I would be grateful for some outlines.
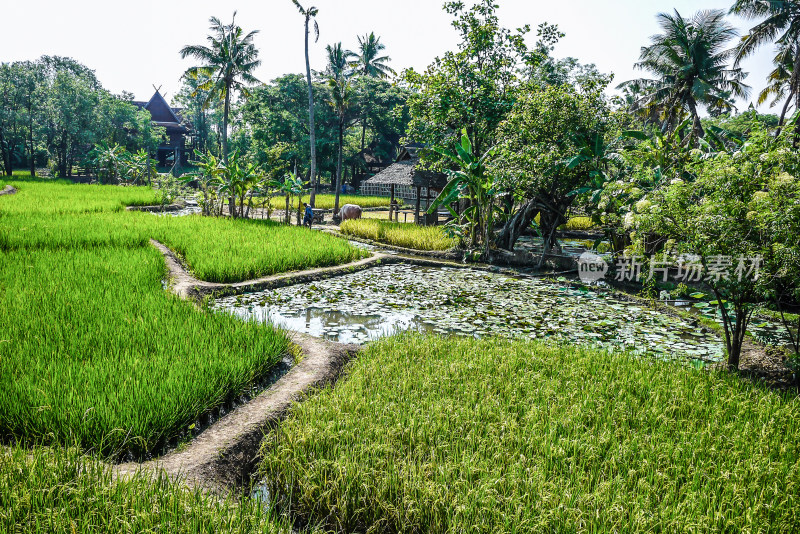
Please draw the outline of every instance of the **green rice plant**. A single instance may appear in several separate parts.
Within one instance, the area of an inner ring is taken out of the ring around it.
[[[203,414],[240,394],[269,371],[288,349],[287,335],[271,326],[242,321],[227,314],[201,310],[162,289],[165,268],[162,256],[154,248],[121,248],[103,247],[90,249],[14,250],[0,253],[0,436],[28,442],[73,442],[111,456],[129,452],[139,457],[157,450],[190,427]]]
[[[427,251],[434,251],[447,250],[457,246],[458,240],[447,236],[441,226],[421,226],[410,223],[398,223],[373,219],[344,220],[340,226],[340,231],[346,235],[365,238],[395,246]]]
[[[350,262],[369,255],[366,251],[353,246],[346,241],[327,234],[302,227],[281,225],[272,221],[220,218],[210,218],[198,216],[157,218],[147,214],[141,214],[149,217],[149,234],[183,256],[186,262],[199,279],[214,282],[234,282],[276,274]]]
[[[594,227],[591,217],[579,216],[581,217],[574,217],[570,218],[566,224],[562,226],[562,229],[574,231],[584,231],[593,229]]]
[[[197,277],[212,282],[235,282],[285,272],[346,263],[364,257],[367,253],[334,236],[297,227],[284,226],[270,221],[199,217],[160,217],[147,213],[121,211],[125,204],[150,201],[152,192],[146,188],[109,186],[93,186],[43,182],[22,182],[19,194],[0,198],[0,250],[27,248],[79,248],[105,246],[126,247],[148,246],[149,238],[157,239],[180,254]]]
[[[595,227],[591,217],[577,216],[569,219],[567,223],[559,227],[560,230],[579,231],[585,231],[593,229]],[[540,216],[538,214],[535,218],[536,223],[539,224],[540,220]]]
[[[352,219],[341,222],[340,227],[341,233],[352,236],[365,238],[375,241],[380,241],[383,235],[382,227],[383,229],[382,221],[375,219]]]
[[[107,246],[134,248],[148,246],[149,240],[153,233],[148,224],[156,225],[160,224],[153,215],[144,213],[117,213],[113,212],[77,213],[66,215],[57,215],[40,212],[8,214],[0,210],[0,250],[8,250],[30,248],[35,249],[80,248]]]
[[[386,197],[351,195],[340,195],[339,205],[350,204],[354,204],[363,208],[388,207],[390,203],[390,198]],[[331,194],[317,194],[315,198],[315,207],[319,209],[333,209],[335,202],[335,195]],[[285,209],[285,197],[276,196],[271,198],[270,203],[274,209]],[[303,199],[308,202],[308,196]]]
[[[10,533],[72,534],[76,532],[111,532],[122,533],[167,532],[172,534],[219,533],[291,533],[291,524],[260,502],[246,497],[209,495],[197,489],[189,490],[179,481],[174,481],[165,475],[155,476],[140,474],[127,478],[114,478],[108,465],[83,455],[74,448],[53,449],[10,447],[0,451],[0,531]]]
[[[263,474],[273,492],[283,496],[297,514],[319,520],[340,531],[421,532],[797,532],[800,528],[800,399],[795,395],[778,393],[727,373],[702,372],[665,362],[568,346],[560,347],[536,343],[404,335],[375,342],[350,365],[347,379],[294,407],[291,417],[269,434],[263,446]]]
[[[145,187],[75,184],[61,180],[31,180],[25,181],[13,181],[9,183],[19,190],[17,194],[0,198],[0,213],[6,214],[23,213],[29,214],[34,213],[60,214],[91,213],[111,211],[123,211],[126,206],[143,205],[153,205],[158,203],[157,192],[150,188]]]

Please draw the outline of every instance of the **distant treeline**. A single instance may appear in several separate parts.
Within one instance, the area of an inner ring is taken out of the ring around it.
[[[132,150],[156,147],[163,133],[162,129],[152,126],[149,113],[132,104],[133,94],[114,95],[104,89],[92,70],[72,59],[54,56],[44,56],[35,61],[25,61],[0,64],[0,172],[10,175],[13,168],[28,168],[33,175],[37,167],[49,166],[52,174],[60,176],[71,176],[75,167],[80,166],[92,147],[98,144],[118,144]]]

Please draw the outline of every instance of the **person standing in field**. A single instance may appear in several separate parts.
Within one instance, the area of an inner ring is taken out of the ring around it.
[[[305,209],[305,213],[303,221],[303,225],[311,228],[312,223],[314,215],[313,210],[307,203],[303,203]]]

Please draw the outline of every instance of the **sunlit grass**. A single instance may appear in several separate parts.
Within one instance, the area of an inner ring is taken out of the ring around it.
[[[264,446],[263,473],[272,490],[288,497],[299,514],[321,520],[340,531],[421,532],[736,532],[751,531],[796,532],[800,529],[800,401],[796,396],[782,395],[744,381],[734,375],[703,373],[669,363],[571,347],[554,347],[530,342],[406,336],[383,339],[370,346],[351,366],[348,379],[295,407],[292,416],[270,435]]]
[[[570,218],[566,225],[564,225],[560,228],[564,230],[579,231],[591,230],[594,226],[591,217],[579,216],[581,217],[574,217]]]
[[[0,521],[0,531],[10,533],[72,534],[76,532],[105,532],[128,533],[159,532],[178,534],[291,533],[292,529],[286,520],[279,517],[261,503],[246,497],[210,495],[199,490],[189,490],[181,482],[172,480],[165,475],[155,476],[140,474],[127,478],[113,478],[110,467],[71,448],[12,448],[0,449]]]
[[[450,249],[457,245],[457,240],[446,236],[441,226],[421,226],[410,223],[397,223],[373,219],[344,220],[339,228],[343,234],[364,238],[400,247],[429,251],[437,251]]]
[[[153,248],[124,248],[101,247],[88,250],[17,250],[0,253],[0,435],[31,442],[73,442],[109,455],[129,451],[138,455],[158,449],[193,423],[201,414],[235,396],[266,373],[288,349],[286,334],[267,325],[240,321],[230,315],[201,310],[162,289],[165,268],[162,256]]]
[[[0,203],[0,214],[33,213],[62,214],[108,212],[122,212],[126,206],[157,204],[157,196],[154,190],[144,187],[76,184],[61,180],[52,180],[38,179],[20,180],[16,177],[10,183],[17,188],[18,193]]]
[[[281,225],[271,221],[209,218],[198,216],[157,218],[150,216],[148,233],[183,256],[197,277],[211,282],[233,282],[286,272],[339,264],[357,260],[370,254],[341,239],[302,227]]]

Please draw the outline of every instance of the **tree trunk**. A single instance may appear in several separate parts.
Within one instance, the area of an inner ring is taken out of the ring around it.
[[[337,170],[336,189],[335,196],[334,215],[338,215],[339,211],[339,205],[342,182],[342,164],[343,142],[344,121],[341,117],[339,121],[338,144],[338,155]]]
[[[228,125],[230,105],[230,85],[229,82],[226,86],[226,92],[224,100],[223,121],[222,138],[223,161],[227,167],[228,161]],[[237,213],[236,206],[235,191],[229,191],[229,213],[232,218],[236,218]]]
[[[28,108],[29,120],[29,161],[30,173],[31,177],[36,177],[35,166],[34,145],[33,130],[34,126],[32,116],[32,105]]]
[[[3,133],[2,129],[0,129],[0,163],[2,163],[3,168],[5,176],[12,176],[10,161],[6,147],[6,142]]]
[[[306,13],[305,26],[305,51],[306,69],[308,89],[309,111],[310,156],[311,158],[310,165],[311,187],[309,203],[313,209],[315,206],[315,201],[317,185],[316,184],[316,145],[315,124],[314,109],[313,90],[309,58],[309,15]]]
[[[415,224],[420,225],[420,220],[421,190],[421,186],[416,186],[416,193],[415,216]]]
[[[495,240],[497,246],[513,252],[515,244],[518,239],[524,230],[528,228],[539,212],[535,201],[531,200],[524,204],[518,212],[511,217],[499,233]]]

